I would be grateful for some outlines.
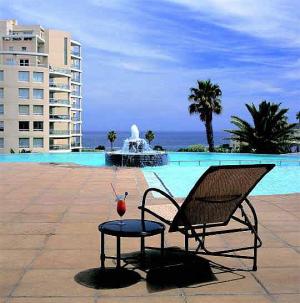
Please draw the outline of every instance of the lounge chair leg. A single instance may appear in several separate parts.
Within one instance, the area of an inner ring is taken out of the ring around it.
[[[258,231],[257,224],[255,224],[254,242],[254,252],[253,267],[253,271],[257,271],[257,250],[258,242],[257,233]]]

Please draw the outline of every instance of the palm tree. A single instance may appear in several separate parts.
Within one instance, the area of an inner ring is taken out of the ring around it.
[[[191,103],[189,106],[189,112],[191,115],[196,113],[205,124],[207,140],[209,147],[209,151],[212,152],[214,151],[214,147],[213,130],[212,124],[213,114],[220,114],[222,110],[221,101],[222,92],[218,84],[213,84],[210,80],[202,81],[197,80],[198,87],[190,89],[191,93],[188,98]]]
[[[298,124],[300,125],[300,111],[298,111],[296,115],[296,119],[298,120]]]
[[[246,121],[236,116],[232,116],[231,124],[232,123],[239,128],[236,130],[228,130],[229,133],[233,134],[233,139],[239,142],[243,147],[244,145],[246,151],[253,151],[256,153],[263,153],[270,154],[281,153],[289,151],[291,145],[297,144],[298,138],[294,134],[293,128],[294,128],[296,124],[289,124],[287,121],[287,109],[280,108],[281,103],[278,104],[265,101],[261,101],[257,109],[254,104],[246,104],[246,106],[253,119],[253,126]]]
[[[148,131],[147,131],[145,135],[145,138],[148,142],[150,146],[151,141],[153,141],[155,137],[155,134],[150,130]]]
[[[109,131],[107,135],[107,139],[110,141],[111,145],[111,150],[113,150],[113,142],[116,140],[117,136],[116,132],[114,131]]]

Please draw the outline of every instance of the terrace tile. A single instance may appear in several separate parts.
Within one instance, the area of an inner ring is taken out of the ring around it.
[[[17,249],[19,250],[6,250],[2,248],[1,247],[0,256],[0,268],[3,269],[15,269],[24,268],[29,265],[36,256],[38,254],[38,250],[28,250],[30,249],[23,250]]]
[[[299,293],[300,289],[299,290],[300,280],[300,273],[298,268],[280,268],[261,268],[254,274],[261,283],[267,289],[269,293],[274,294],[295,293]]]
[[[225,295],[211,296],[203,295],[199,295],[197,296],[189,296],[187,299],[187,303],[200,303],[198,302],[205,303],[214,303],[218,302],[227,303],[254,303],[252,302],[261,303],[269,303],[273,302],[271,299],[266,296],[262,295],[229,295],[223,296]]]
[[[46,239],[46,235],[1,235],[0,240],[0,245],[1,249],[37,249],[42,248],[44,244]]]
[[[0,269],[0,297],[4,297],[9,295],[13,290],[15,286],[21,277],[22,275],[22,271],[13,269]]]
[[[294,246],[300,246],[300,231],[298,232],[277,232],[276,235],[284,241],[288,243],[289,245]]]
[[[26,272],[19,284],[12,294],[13,297],[17,296],[32,297],[42,297],[61,296],[65,297],[70,296],[70,297],[87,296],[93,296],[94,290],[82,286],[74,282],[74,276],[79,270],[50,269],[47,270],[33,269]]]
[[[4,182],[0,190],[0,302],[24,303],[109,302],[172,302],[176,303],[213,302],[266,303],[270,302],[287,303],[300,301],[299,276],[300,194],[264,196],[252,196],[251,200],[257,211],[259,219],[259,230],[264,246],[258,250],[258,272],[235,271],[235,272],[222,271],[220,266],[246,269],[252,265],[244,260],[209,256],[210,266],[216,280],[198,283],[183,287],[174,286],[155,289],[146,280],[146,273],[138,270],[143,280],[128,287],[117,289],[101,289],[97,290],[79,285],[73,277],[80,272],[99,266],[99,248],[100,240],[98,226],[101,222],[118,218],[110,183],[114,184],[118,192],[130,191],[127,201],[127,211],[124,218],[140,218],[140,213],[137,207],[141,202],[142,194],[148,186],[140,169],[119,169],[83,167],[65,167],[46,164],[26,163],[15,164],[0,163],[1,173],[5,172]],[[207,238],[207,245],[213,249],[229,248],[241,244],[252,244],[252,237],[246,234],[240,235]],[[121,251],[123,256],[138,252],[140,247],[140,239],[121,239]],[[183,248],[184,240],[182,235],[177,233],[169,233],[166,229],[165,246]],[[106,235],[105,255],[116,256],[116,238]],[[159,235],[146,239],[146,245],[159,247],[160,241]],[[148,204],[165,204],[168,200],[149,195]],[[116,262],[108,259],[105,266],[114,267]],[[190,248],[195,247],[196,243],[191,239]]]
[[[49,297],[45,298],[39,297],[23,297],[17,298],[19,297],[15,297],[8,300],[7,303],[95,303],[95,299],[92,297]]]

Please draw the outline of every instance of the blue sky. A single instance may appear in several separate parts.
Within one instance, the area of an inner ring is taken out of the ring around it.
[[[219,84],[223,92],[222,104],[224,109],[222,115],[214,117],[214,130],[231,129],[230,116],[234,114],[249,119],[244,103],[249,102],[257,103],[264,99],[282,103],[284,107],[290,108],[289,114],[290,122],[295,121],[295,114],[300,108],[300,2],[296,0],[140,0],[87,0],[83,1],[35,0],[0,0],[0,19],[18,19],[20,24],[40,24],[47,28],[53,28],[71,31],[75,39],[82,41],[84,61],[84,130],[128,130],[133,122],[142,129],[183,131],[188,130],[205,130],[198,117],[190,117],[187,110],[189,88],[196,84],[196,80],[209,79]]]

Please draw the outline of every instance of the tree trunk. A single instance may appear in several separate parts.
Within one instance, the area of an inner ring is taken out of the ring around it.
[[[212,118],[212,114],[206,119],[205,123],[206,131],[207,140],[209,147],[209,152],[213,152],[214,150],[214,142],[213,135]]]
[[[113,149],[113,142],[111,140],[111,152]]]

